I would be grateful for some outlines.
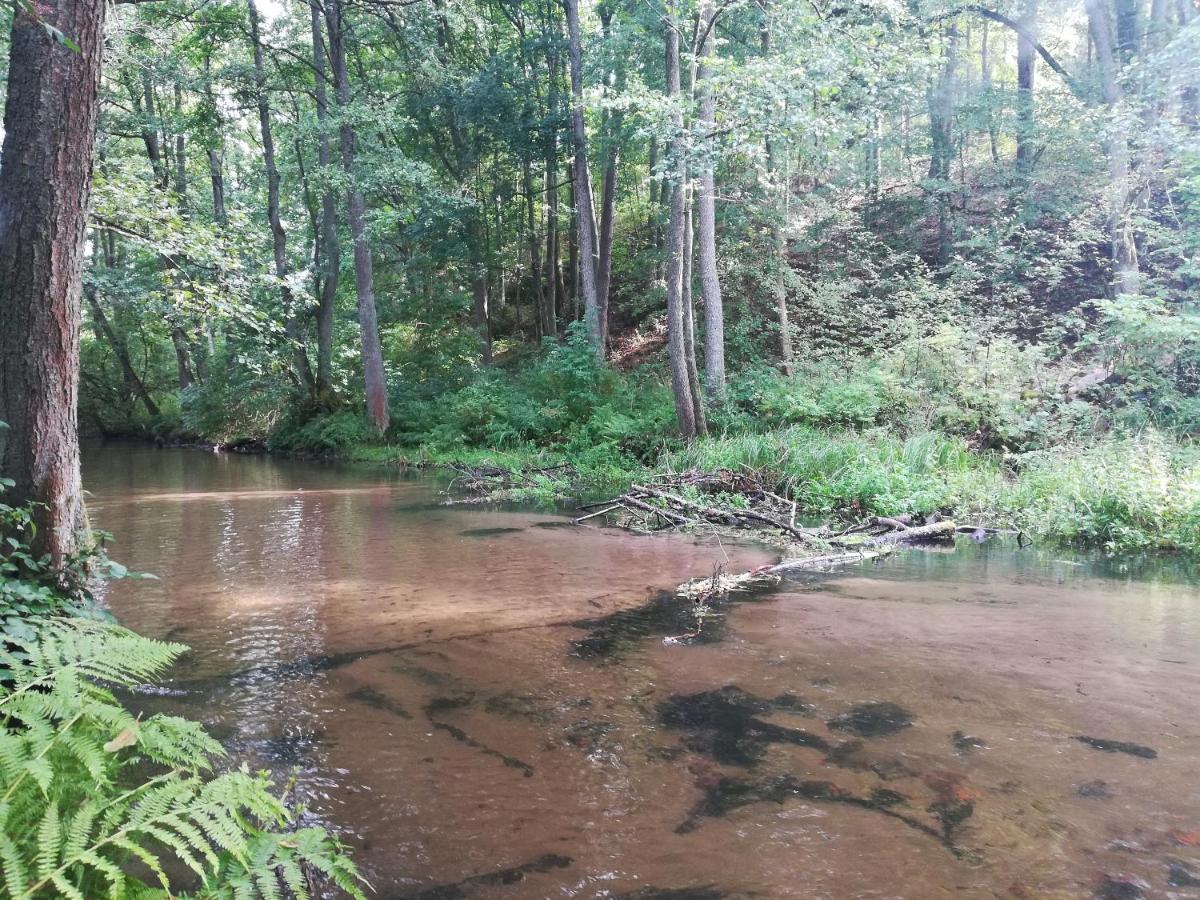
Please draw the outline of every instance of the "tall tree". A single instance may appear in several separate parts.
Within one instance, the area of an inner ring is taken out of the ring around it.
[[[332,155],[328,93],[328,74],[327,55],[322,30],[321,13],[316,0],[309,1],[314,77],[314,95],[318,128],[318,159],[321,196],[320,225],[316,243],[321,267],[320,292],[317,319],[318,340],[316,386],[318,398],[328,400],[332,392],[333,329],[336,300],[340,278],[341,252],[338,234],[336,196],[331,175]]]
[[[788,186],[780,177],[776,143],[768,136],[765,140],[765,150],[770,198],[767,204],[767,216],[769,220],[773,253],[771,279],[772,292],[774,296],[780,343],[780,369],[784,375],[792,375],[794,368],[794,360],[789,313],[787,302],[787,274],[790,267],[783,228],[786,211],[785,199]],[[759,0],[762,14],[760,25],[760,46],[763,57],[769,57],[771,52],[770,12],[766,0]]]
[[[1025,0],[1020,21],[1023,29],[1018,33],[1017,82],[1016,166],[1019,173],[1028,174],[1034,162],[1035,113],[1034,98],[1037,56],[1035,50],[1038,8],[1037,0]]]
[[[1136,49],[1129,44],[1136,39],[1136,18],[1126,5],[1119,6],[1117,16],[1119,43],[1114,46],[1114,32],[1109,10],[1102,0],[1085,0],[1089,23],[1089,31],[1094,46],[1104,100],[1109,113],[1107,148],[1109,168],[1109,198],[1108,221],[1115,290],[1119,294],[1136,294],[1140,287],[1138,254],[1129,213],[1131,183],[1128,136],[1119,108],[1125,94],[1120,82],[1120,58],[1131,58]]]
[[[687,347],[687,314],[684,287],[685,259],[687,251],[686,181],[687,175],[683,141],[684,124],[681,97],[679,19],[669,5],[664,20],[666,73],[666,96],[670,109],[670,138],[667,143],[666,152],[672,187],[667,233],[666,279],[667,283],[667,332],[672,386],[680,432],[684,438],[690,440],[699,434],[699,425],[696,415],[696,399],[693,395],[689,377]]]
[[[296,299],[288,281],[287,238],[280,214],[280,178],[276,160],[267,83],[260,32],[259,17],[255,0],[247,0],[254,63],[256,100],[268,190],[268,219],[271,232],[275,274],[278,281],[286,334],[290,347],[293,368],[302,385],[310,395],[315,391],[316,384],[311,368],[300,327]]]
[[[356,159],[357,139],[352,118],[352,95],[348,72],[344,40],[345,34],[341,0],[326,0],[325,8],[329,42],[329,53],[340,117],[339,133],[342,162],[347,178],[346,195],[348,218],[353,241],[358,312],[368,413],[378,432],[385,432],[389,423],[389,413],[386,380],[378,329],[371,248],[366,229],[365,202],[356,178]]]
[[[6,499],[11,503],[35,502],[35,549],[48,552],[57,565],[80,546],[85,520],[81,492],[77,424],[82,275],[103,43],[104,0],[60,0],[50,3],[16,5],[12,20],[0,184],[0,419],[9,426],[0,430],[0,473],[14,481]]]
[[[604,356],[604,343],[597,296],[597,258],[596,225],[588,160],[588,146],[584,114],[583,91],[582,47],[578,0],[564,0],[568,30],[568,50],[572,96],[573,176],[574,199],[577,234],[577,274],[582,298],[584,319],[590,340],[600,355]]]
[[[724,314],[717,264],[715,209],[716,186],[715,181],[715,98],[711,83],[710,60],[713,55],[715,11],[710,1],[701,7],[700,20],[702,39],[697,77],[700,137],[705,143],[703,154],[705,162],[701,172],[697,203],[699,215],[699,262],[705,326],[704,335],[705,384],[709,399],[716,404],[724,401],[725,391]]]

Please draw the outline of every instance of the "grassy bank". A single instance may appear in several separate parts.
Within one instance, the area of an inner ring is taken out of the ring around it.
[[[578,340],[460,377],[392,386],[393,425],[381,438],[358,411],[295,410],[278,419],[279,397],[225,406],[211,396],[186,397],[184,421],[191,433],[221,440],[263,438],[274,452],[391,464],[493,466],[514,470],[568,468],[532,473],[523,486],[506,494],[517,499],[594,498],[619,492],[656,471],[751,469],[809,515],[843,522],[869,515],[950,515],[961,521],[1019,529],[1037,540],[1117,552],[1160,550],[1200,555],[1200,451],[1188,434],[1188,418],[1178,404],[1150,403],[1132,378],[1080,386],[1076,375],[1011,342],[977,345],[957,331],[863,362],[825,362],[786,378],[770,371],[745,372],[731,382],[726,401],[710,415],[710,436],[686,445],[675,437],[675,413],[663,370],[651,364],[625,374],[598,364],[590,350]]]

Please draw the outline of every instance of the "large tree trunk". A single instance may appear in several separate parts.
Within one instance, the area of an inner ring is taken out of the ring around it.
[[[0,430],[0,474],[15,481],[4,497],[11,506],[34,502],[35,552],[47,552],[56,566],[79,548],[85,524],[80,478],[77,420],[82,271],[96,123],[103,37],[104,0],[61,0],[36,6],[45,24],[31,14],[32,7],[18,5],[13,12],[0,184],[0,419],[9,426]],[[45,25],[52,26],[78,44],[77,51],[50,38]]]
[[[1025,0],[1020,22],[1022,29],[1018,34],[1017,76],[1018,80],[1016,138],[1016,166],[1018,173],[1024,175],[1030,173],[1035,155],[1034,141],[1035,131],[1035,116],[1034,95],[1037,57],[1035,47],[1038,8],[1037,0]]]
[[[275,273],[278,280],[286,334],[290,347],[293,367],[302,384],[311,397],[315,389],[315,381],[307,354],[296,309],[296,300],[288,283],[287,240],[280,214],[280,178],[276,163],[266,78],[259,27],[259,19],[255,0],[247,0],[255,70],[256,96],[268,189],[268,218],[271,231]]]
[[[685,196],[686,166],[682,147],[683,133],[682,113],[677,104],[680,92],[680,79],[678,18],[669,7],[665,20],[666,96],[671,109],[671,137],[666,148],[670,176],[674,184],[667,230],[667,256],[666,263],[668,344],[672,386],[681,436],[690,441],[698,432],[695,403],[690,385],[687,354],[686,315],[683,286],[686,246],[686,221]]]
[[[318,129],[318,147],[319,181],[321,185],[321,215],[318,242],[322,273],[317,322],[318,359],[317,364],[316,386],[318,398],[327,400],[333,392],[332,381],[333,331],[336,300],[340,280],[341,250],[338,236],[336,198],[329,171],[332,161],[327,82],[328,78],[327,58],[320,20],[320,11],[316,2],[310,2],[313,62],[315,75],[315,94]]]
[[[699,217],[699,261],[702,297],[704,305],[704,338],[705,384],[710,402],[721,404],[725,395],[724,324],[722,295],[718,276],[715,222],[715,176],[713,163],[708,163],[701,174],[697,202]],[[701,12],[701,27],[711,32],[701,47],[701,62],[697,70],[701,139],[715,141],[715,99],[711,88],[708,61],[714,39],[711,30],[714,14],[712,3],[706,3]],[[715,157],[715,150],[709,146],[704,157],[711,160]]]
[[[1085,0],[1089,21],[1089,30],[1094,46],[1106,105],[1110,113],[1108,125],[1107,151],[1110,175],[1108,225],[1114,272],[1114,284],[1117,294],[1136,294],[1140,288],[1139,268],[1136,244],[1128,214],[1131,191],[1128,138],[1120,115],[1113,115],[1123,98],[1112,28],[1107,11],[1100,0]],[[1126,21],[1126,30],[1133,27]]]
[[[621,115],[619,111],[614,113],[610,121],[612,141],[608,149],[606,165],[602,180],[602,189],[597,277],[597,305],[601,349],[606,352],[609,338],[609,317],[613,243],[615,226],[615,212],[619,159],[619,138]]]
[[[369,416],[379,432],[386,431],[389,421],[387,389],[377,322],[371,252],[365,221],[365,203],[355,177],[356,137],[352,123],[344,117],[352,101],[344,48],[341,0],[326,0],[325,5],[331,64],[334,76],[336,97],[344,118],[339,129],[342,164],[347,176],[346,194],[349,224],[353,241],[358,311],[364,368],[365,391]]]
[[[580,294],[582,298],[584,319],[591,342],[602,357],[604,353],[603,333],[599,314],[596,268],[596,240],[595,219],[587,151],[587,142],[583,102],[582,59],[581,38],[577,0],[564,0],[569,36],[569,59],[572,97],[573,171],[574,199],[578,247],[577,263]]]

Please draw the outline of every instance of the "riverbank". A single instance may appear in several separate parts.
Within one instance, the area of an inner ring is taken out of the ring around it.
[[[1122,553],[1200,553],[1200,452],[1182,419],[1130,392],[1132,383],[1088,384],[1060,364],[1029,362],[1027,352],[993,343],[986,355],[956,349],[936,354],[928,345],[841,368],[816,364],[788,378],[769,371],[747,371],[730,381],[724,403],[710,408],[708,435],[687,444],[677,437],[673,402],[662,371],[651,363],[625,373],[600,364],[586,346],[571,340],[517,366],[502,363],[447,381],[406,382],[393,388],[391,425],[381,437],[357,409],[316,410],[286,397],[240,393],[234,398],[216,382],[189,389],[175,418],[140,424],[142,432],[169,441],[182,434],[221,445],[305,457],[417,467],[443,466],[485,474],[474,481],[495,499],[562,503],[604,499],[658,474],[728,471],[747,473],[792,503],[802,519],[844,526],[875,516],[943,517],[988,527],[1019,530],[1036,541]]]
[[[523,444],[503,448],[404,446],[380,442],[355,442],[328,454],[332,458],[386,465],[454,468],[473,475],[476,491],[498,501],[584,502],[616,495],[653,476],[687,471],[748,473],[786,500],[795,502],[801,519],[844,526],[872,517],[945,517],[990,528],[1017,530],[1038,542],[1113,552],[1200,553],[1200,470],[1194,449],[1153,432],[1015,455],[972,450],[961,438],[930,431],[898,439],[884,430],[822,430],[797,426],[761,433],[728,434],[701,439],[688,446],[666,446],[646,464],[608,447],[609,453],[577,454],[557,448]],[[741,503],[737,494],[717,495],[714,502]]]

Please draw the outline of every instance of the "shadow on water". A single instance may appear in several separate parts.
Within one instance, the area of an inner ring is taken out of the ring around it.
[[[762,721],[758,715],[778,711],[811,716],[811,708],[795,695],[784,694],[772,699],[763,699],[750,694],[735,686],[729,685],[716,690],[687,695],[674,695],[659,705],[658,712],[660,722],[670,728],[687,732],[684,744],[691,751],[710,756],[720,763],[752,768],[762,760],[769,744],[776,743],[807,747],[828,753],[832,747],[827,740],[803,730],[785,727]]]
[[[546,854],[528,863],[486,874],[471,876],[454,883],[436,886],[411,893],[389,895],[394,900],[461,900],[468,897],[474,889],[482,887],[514,885],[524,881],[529,874],[546,873],[571,866],[574,860],[570,857],[553,854]]]
[[[767,600],[777,589],[772,585],[763,585],[740,591],[712,601],[702,610],[692,601],[666,591],[660,592],[643,605],[618,611],[601,617],[579,620],[569,623],[574,627],[587,629],[588,635],[572,643],[574,653],[581,657],[599,659],[617,657],[649,637],[679,636],[678,644],[707,644],[719,642],[725,635],[725,613],[737,604]]]

